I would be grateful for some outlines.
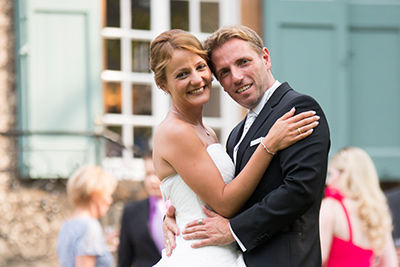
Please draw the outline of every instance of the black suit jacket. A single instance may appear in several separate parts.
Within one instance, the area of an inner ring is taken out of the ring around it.
[[[118,249],[118,266],[123,267],[129,267],[133,266],[140,267],[147,267],[152,266],[160,260],[161,256],[151,236],[149,226],[150,203],[149,198],[141,201],[129,204],[124,209],[121,225],[120,236],[120,243]]]
[[[243,256],[248,267],[256,266],[281,267],[286,266],[306,267],[321,266],[321,255],[319,233],[319,211],[325,183],[330,142],[330,135],[326,118],[319,104],[312,98],[294,91],[286,82],[278,87],[259,114],[240,145],[237,155],[236,174],[240,172],[246,164],[258,145],[250,146],[251,141],[266,135],[276,120],[293,107],[296,107],[296,114],[304,111],[315,110],[320,117],[319,124],[314,130],[311,136],[277,153],[274,157],[257,188],[237,216],[229,221],[234,232],[247,249]],[[244,123],[244,119],[232,131],[227,142],[227,153],[232,157],[234,147],[240,138]]]

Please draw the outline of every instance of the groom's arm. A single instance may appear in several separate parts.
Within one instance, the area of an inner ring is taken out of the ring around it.
[[[192,245],[192,247],[198,247],[210,245],[223,245],[232,242],[236,239],[244,252],[247,249],[251,250],[258,245],[279,232],[291,222],[299,217],[303,214],[312,206],[315,201],[319,201],[318,192],[324,183],[326,172],[327,155],[329,148],[329,131],[325,117],[319,122],[321,122],[312,135],[302,141],[302,145],[298,143],[280,152],[280,163],[284,172],[286,181],[284,185],[270,192],[262,200],[229,221],[219,216],[215,216],[209,219],[205,220],[206,224],[201,226],[196,225],[196,220],[187,225],[190,227],[182,231],[184,239],[204,239]],[[318,104],[313,100],[307,97],[302,97],[297,100],[301,103],[291,103],[300,112],[312,109],[316,110],[318,115],[323,113]],[[261,232],[256,232],[259,228]],[[230,236],[229,240],[226,236]]]
[[[280,152],[274,164],[279,164],[279,168],[272,166],[273,169],[267,171],[265,179],[282,179],[283,183],[278,187],[267,194],[256,203],[230,220],[230,225],[235,233],[248,250],[251,250],[280,232],[306,213],[312,208],[314,210],[319,205],[321,198],[326,176],[326,170],[328,154],[330,144],[329,135],[329,131],[326,119],[322,111],[317,102],[311,98],[306,96],[301,96],[293,99],[286,104],[286,108],[290,106],[295,106],[298,113],[307,110],[315,110],[321,118],[318,125],[312,135]],[[263,189],[261,186],[256,194],[260,195]],[[276,108],[277,113],[285,112]],[[282,177],[275,177],[278,175]]]

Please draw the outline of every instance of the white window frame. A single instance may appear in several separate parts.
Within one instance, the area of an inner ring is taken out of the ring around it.
[[[161,93],[155,84],[152,73],[146,73],[132,72],[131,51],[131,44],[132,40],[151,42],[157,35],[166,30],[170,30],[170,13],[164,10],[170,10],[170,0],[150,0],[151,19],[150,24],[150,31],[144,30],[135,30],[131,29],[131,0],[120,0],[120,28],[115,28],[107,27],[102,29],[101,34],[104,39],[121,39],[121,71],[107,70],[103,70],[101,74],[101,78],[103,82],[121,82],[122,107],[121,114],[104,114],[102,119],[105,126],[122,126],[122,142],[127,147],[133,147],[133,138],[134,134],[133,130],[135,126],[143,126],[152,127],[153,134],[158,124],[163,120],[170,108],[170,102],[169,97]],[[200,40],[204,40],[209,34],[200,32],[200,6],[201,2],[219,2],[219,26],[236,24],[240,23],[240,0],[189,0],[189,26],[190,32],[197,36]],[[220,143],[225,144],[226,139],[235,124],[239,121],[241,114],[240,107],[226,94],[221,91],[220,103],[221,115],[219,118],[204,117],[204,122],[213,128],[220,130],[221,136]],[[152,95],[152,115],[132,115],[132,83],[151,85]],[[131,150],[124,150],[120,159],[124,161],[133,159],[133,154]],[[215,79],[214,86],[218,83]]]

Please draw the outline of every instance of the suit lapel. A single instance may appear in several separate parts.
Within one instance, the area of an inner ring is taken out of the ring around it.
[[[234,148],[240,139],[241,136],[243,132],[245,120],[246,120],[246,116],[232,131],[227,141],[227,146],[226,144],[228,154],[231,158],[233,161],[233,154]]]
[[[291,90],[290,86],[285,82],[278,87],[264,106],[260,113],[255,120],[244,138],[239,146],[239,149],[237,154],[236,163],[236,174],[238,174],[244,166],[242,166],[242,162],[244,153],[246,149],[250,148],[250,142],[256,138],[263,137],[267,134],[269,130],[273,123],[267,128],[262,128],[263,125],[266,124],[266,121],[273,111],[275,106],[277,105],[288,90]],[[244,164],[248,163],[245,159]]]

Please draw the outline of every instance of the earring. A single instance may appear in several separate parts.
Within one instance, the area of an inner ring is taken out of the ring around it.
[[[167,97],[169,94],[169,92],[168,91],[164,91],[164,93]]]

